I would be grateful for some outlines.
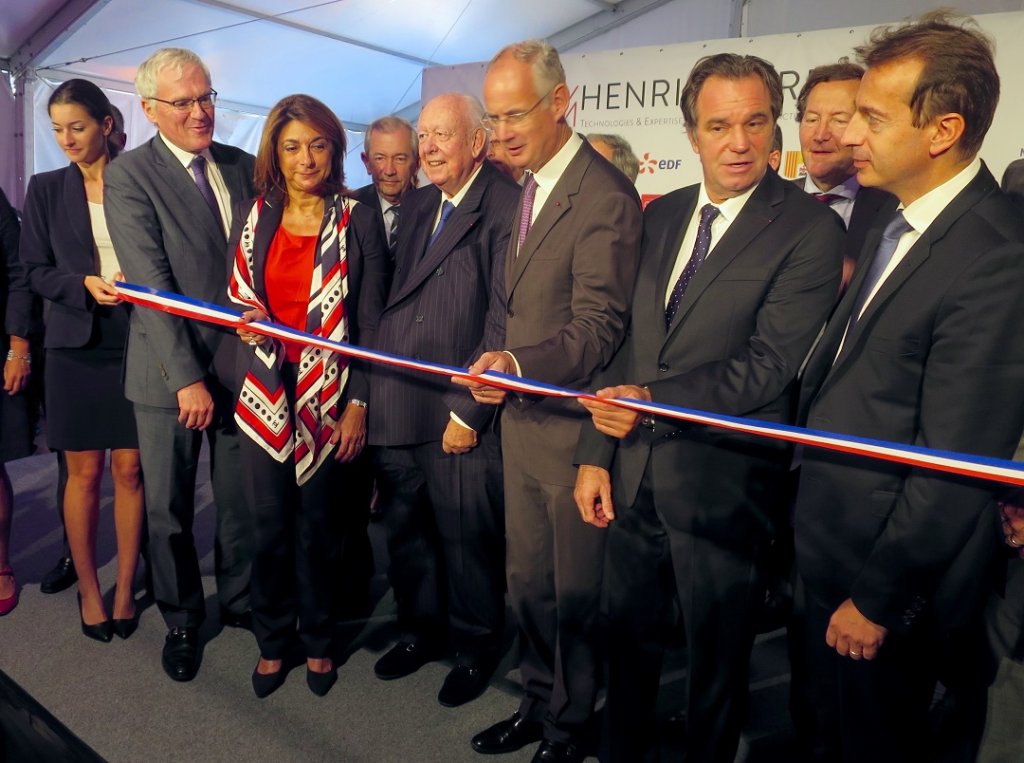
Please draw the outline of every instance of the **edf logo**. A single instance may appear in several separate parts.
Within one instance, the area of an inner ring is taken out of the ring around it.
[[[654,174],[655,170],[674,170],[682,167],[682,159],[666,159],[658,160],[651,156],[649,152],[645,152],[641,160],[639,174]]]

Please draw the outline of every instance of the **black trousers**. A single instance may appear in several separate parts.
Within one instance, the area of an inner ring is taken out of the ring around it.
[[[627,763],[658,760],[656,708],[664,652],[671,633],[676,604],[682,616],[687,642],[688,676],[687,761],[706,763],[717,761],[731,763],[736,756],[748,691],[748,669],[758,609],[763,600],[764,586],[754,552],[742,553],[672,527],[665,513],[671,514],[671,496],[655,496],[647,472],[634,505],[618,508],[616,520],[609,526],[604,574],[605,594],[602,607],[606,620],[608,683],[601,760]]]
[[[445,454],[439,441],[404,447],[380,447],[377,452],[379,498],[387,533],[390,562],[389,575],[398,606],[399,623],[407,638],[440,647],[448,636],[455,651],[464,662],[496,659],[503,632],[505,575],[504,507],[500,439],[495,431],[481,432],[478,446],[463,455]]]

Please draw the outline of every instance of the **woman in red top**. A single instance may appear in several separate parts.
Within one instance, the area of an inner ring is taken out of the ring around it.
[[[253,349],[234,417],[247,437],[240,438],[245,484],[253,515],[255,546],[251,584],[252,620],[261,655],[251,679],[257,697],[266,697],[284,682],[284,653],[297,632],[307,656],[307,682],[312,692],[323,697],[337,679],[331,649],[332,570],[335,564],[340,513],[345,511],[344,490],[338,489],[336,464],[356,458],[365,444],[368,386],[363,370],[343,356],[295,344],[269,340],[242,327],[237,332]],[[387,291],[387,252],[380,214],[346,196],[343,167],[347,139],[339,119],[321,102],[307,95],[292,95],[275,104],[268,117],[256,161],[255,182],[259,195],[239,212],[232,240],[234,262],[229,288],[230,299],[247,307],[245,321],[269,320],[327,338],[370,346]]]

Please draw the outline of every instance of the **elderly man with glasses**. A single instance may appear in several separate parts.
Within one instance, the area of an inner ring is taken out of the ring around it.
[[[248,628],[251,543],[246,507],[239,484],[238,443],[233,417],[236,340],[222,331],[157,311],[141,309],[133,312],[126,355],[125,392],[134,405],[145,488],[154,594],[169,630],[163,652],[163,668],[174,681],[190,681],[200,664],[196,631],[206,612],[199,566],[193,535],[195,477],[203,432],[207,433],[217,517],[215,563],[222,624]],[[253,196],[253,156],[213,141],[216,91],[212,88],[208,69],[192,51],[167,47],[156,52],[139,67],[135,83],[147,118],[159,128],[156,137],[121,156],[106,174],[105,205],[110,235],[128,281],[213,302],[226,302],[226,251],[234,204]]]

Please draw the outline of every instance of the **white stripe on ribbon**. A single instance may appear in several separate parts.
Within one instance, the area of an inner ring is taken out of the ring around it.
[[[480,375],[470,375],[466,369],[416,360],[326,339],[270,322],[252,322],[245,325],[247,330],[273,338],[293,341],[381,364],[466,380],[512,391],[571,399],[593,400],[636,411],[743,433],[853,454],[1018,486],[1024,486],[1024,463],[839,434],[624,398],[604,399],[590,394],[490,371]],[[125,301],[179,316],[234,328],[241,325],[241,312],[168,292],[116,281],[114,286]]]

